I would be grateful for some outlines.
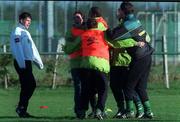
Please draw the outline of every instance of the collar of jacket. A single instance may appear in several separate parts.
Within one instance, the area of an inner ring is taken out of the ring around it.
[[[129,20],[135,17],[134,14],[128,14],[125,18],[125,20]]]
[[[18,26],[23,29],[26,29],[24,25],[20,23],[19,22]]]

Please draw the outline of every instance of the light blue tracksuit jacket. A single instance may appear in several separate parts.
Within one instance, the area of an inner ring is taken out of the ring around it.
[[[12,31],[10,39],[10,45],[12,53],[13,56],[16,60],[20,68],[26,68],[25,64],[25,60],[29,60],[35,63],[38,67],[39,69],[43,69],[43,63],[40,56],[38,51],[34,43],[30,34],[23,25],[19,23],[17,27]]]

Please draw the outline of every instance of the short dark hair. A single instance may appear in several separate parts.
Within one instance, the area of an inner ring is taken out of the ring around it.
[[[98,23],[97,22],[95,18],[88,18],[87,23],[86,21],[87,27],[88,29],[95,28],[97,28]]]
[[[22,19],[26,19],[28,17],[32,19],[32,17],[30,13],[26,12],[22,12],[19,16],[19,21]]]
[[[123,2],[120,6],[121,10],[123,11],[125,15],[130,14],[134,12],[134,8],[132,4],[129,2]]]
[[[102,16],[101,15],[101,9],[98,7],[92,7],[89,12],[89,17],[93,18],[98,17]]]

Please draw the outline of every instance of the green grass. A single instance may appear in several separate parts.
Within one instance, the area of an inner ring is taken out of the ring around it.
[[[42,88],[44,87],[37,88],[30,102],[28,111],[34,115],[35,115],[39,118],[29,119],[22,119],[18,118],[15,112],[15,110],[19,95],[19,89],[15,88],[10,88],[7,90],[0,89],[0,121],[5,122],[42,122],[40,121],[47,122],[78,122],[80,121],[74,118],[73,107],[73,88],[71,87],[67,87],[63,86],[56,89],[57,90],[52,90],[48,88]],[[170,89],[166,89],[163,85],[162,83],[150,83],[148,89],[151,103],[152,109],[156,117],[152,120],[144,120],[128,119],[124,120],[112,119],[112,117],[116,112],[117,110],[115,102],[110,90],[109,88],[109,93],[107,101],[106,108],[108,108],[113,109],[111,110],[113,111],[108,113],[108,119],[103,120],[103,122],[113,121],[114,122],[119,121],[123,122],[132,121],[130,122],[146,121],[150,122],[151,121],[162,121],[160,122],[167,121],[180,121],[180,103],[179,105],[180,97],[180,88],[179,90],[180,83],[174,81],[173,84]],[[88,119],[82,121],[87,122],[96,122],[99,120],[94,119],[92,120]],[[40,109],[39,106],[43,106],[41,105],[45,105],[49,107],[46,109]]]

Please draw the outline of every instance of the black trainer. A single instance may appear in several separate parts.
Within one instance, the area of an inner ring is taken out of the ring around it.
[[[80,118],[81,120],[86,118],[86,112],[83,110],[78,110],[78,112],[76,112],[76,116],[79,120]]]
[[[130,112],[126,112],[125,115],[126,118],[134,118],[135,116],[135,115],[134,111],[128,111]]]
[[[20,118],[34,118],[36,116],[31,115],[25,111],[23,111],[25,110],[19,107],[17,107],[16,110],[16,112]]]
[[[112,117],[115,118],[126,118],[125,113],[125,109],[124,111],[122,110],[118,110],[118,112]]]
[[[152,119],[154,116],[152,112],[146,112],[143,117],[144,118]]]
[[[138,118],[139,119],[144,117],[144,112],[139,112],[136,114],[136,118]]]
[[[96,110],[95,118],[97,118],[99,120],[103,120],[103,112],[99,109]]]
[[[88,113],[88,118],[95,118],[95,112],[93,110],[89,115]]]

